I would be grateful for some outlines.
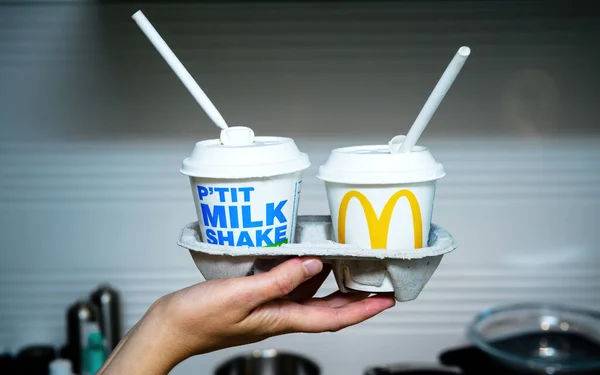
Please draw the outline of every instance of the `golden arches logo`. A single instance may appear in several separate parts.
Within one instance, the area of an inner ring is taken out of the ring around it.
[[[371,248],[376,249],[386,249],[390,223],[394,209],[397,203],[402,197],[406,197],[410,205],[412,216],[414,235],[414,249],[423,248],[423,240],[422,219],[420,207],[414,194],[408,190],[404,189],[398,191],[392,195],[385,205],[381,213],[381,217],[378,217],[371,203],[364,194],[356,190],[352,190],[346,193],[342,199],[339,210],[338,221],[338,242],[344,244],[346,237],[346,219],[348,207],[351,200],[355,198],[359,201],[364,211],[370,237]]]

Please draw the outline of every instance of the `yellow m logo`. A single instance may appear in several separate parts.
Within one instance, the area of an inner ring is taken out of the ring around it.
[[[352,190],[345,194],[340,205],[338,219],[338,242],[344,244],[346,237],[346,220],[348,205],[353,198],[358,199],[364,211],[370,237],[371,248],[376,249],[386,249],[390,223],[393,211],[399,199],[406,196],[410,206],[412,214],[414,235],[414,249],[423,248],[423,236],[421,210],[415,195],[410,191],[405,189],[396,192],[387,202],[384,207],[379,219],[372,205],[365,195],[358,191]]]

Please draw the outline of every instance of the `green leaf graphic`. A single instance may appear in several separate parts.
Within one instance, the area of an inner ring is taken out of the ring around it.
[[[284,244],[287,244],[288,243],[288,239],[286,239],[277,243],[275,243],[271,245],[263,246],[264,247],[278,247]]]

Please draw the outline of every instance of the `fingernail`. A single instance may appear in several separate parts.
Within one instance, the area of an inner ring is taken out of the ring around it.
[[[308,277],[310,277],[314,276],[320,272],[323,268],[323,264],[319,260],[313,259],[308,259],[303,262],[303,265],[306,271]]]
[[[387,309],[392,307],[395,306],[396,302],[397,301],[393,298],[390,298],[385,301],[387,301],[386,305],[388,306],[386,307],[385,308]]]

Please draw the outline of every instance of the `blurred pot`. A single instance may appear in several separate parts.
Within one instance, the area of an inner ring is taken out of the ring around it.
[[[253,352],[248,355],[235,357],[218,366],[213,375],[320,375],[320,370],[316,363],[305,357],[296,354],[281,352],[274,349],[268,349],[266,350],[258,350]]]
[[[505,305],[485,310],[476,316],[469,327],[469,339],[478,348],[496,361],[522,373],[533,374],[555,374],[559,373],[580,374],[600,374],[600,312],[571,306],[551,304],[522,303],[511,305]]]

